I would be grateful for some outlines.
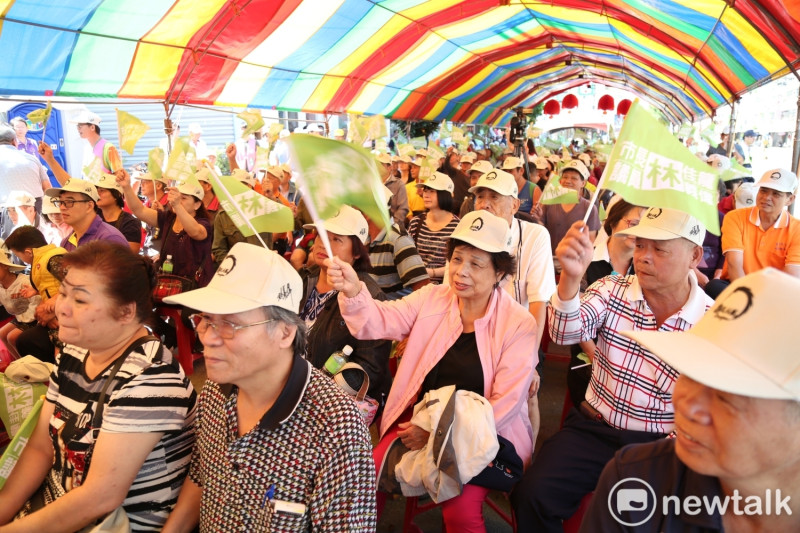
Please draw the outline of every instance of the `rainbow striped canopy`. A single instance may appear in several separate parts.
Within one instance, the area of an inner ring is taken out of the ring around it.
[[[630,90],[655,104],[674,122],[698,119],[750,89],[789,72],[789,66],[800,64],[800,0],[418,0],[0,0],[0,94],[151,99],[170,103],[259,107],[306,112],[380,114],[400,119],[422,119],[495,124],[506,121],[513,106],[531,107],[552,95],[590,81]]]

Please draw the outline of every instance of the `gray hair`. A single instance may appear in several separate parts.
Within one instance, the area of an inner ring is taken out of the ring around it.
[[[4,145],[6,144],[11,145],[15,145],[16,133],[10,125],[4,123],[0,125],[0,145]]]
[[[293,346],[294,355],[302,356],[305,352],[307,337],[307,331],[305,321],[296,313],[277,306],[267,306],[263,307],[266,319],[275,320],[290,326],[296,326],[296,331]],[[276,324],[269,324],[268,327],[271,334],[277,326]]]

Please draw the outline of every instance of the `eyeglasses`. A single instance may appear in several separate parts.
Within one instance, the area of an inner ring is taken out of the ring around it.
[[[188,317],[191,322],[193,327],[198,334],[203,335],[208,329],[210,325],[215,333],[224,339],[233,339],[237,331],[253,326],[265,324],[275,321],[277,319],[271,319],[243,325],[239,325],[223,319],[218,323],[211,321],[210,317],[203,314],[193,314]]]
[[[639,225],[640,220],[636,219],[622,219],[622,222],[626,223],[628,229],[629,228]]]
[[[52,199],[51,201],[54,206],[59,207],[63,206],[69,209],[73,207],[75,203],[86,203],[94,201],[92,200],[80,200],[68,199],[64,200]]]

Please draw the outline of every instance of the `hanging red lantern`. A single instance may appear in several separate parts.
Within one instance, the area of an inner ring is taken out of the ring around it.
[[[603,95],[598,102],[598,109],[603,110],[605,115],[609,111],[613,111],[615,104],[613,97],[609,95]]]
[[[543,110],[545,114],[550,115],[550,118],[560,113],[560,103],[556,100],[552,99],[546,102]]]
[[[618,103],[617,110],[617,114],[623,116],[627,115],[631,105],[631,101],[628,99],[623,99]]]
[[[570,110],[578,107],[579,103],[577,97],[573,94],[568,94],[563,98],[562,103],[562,108]]]

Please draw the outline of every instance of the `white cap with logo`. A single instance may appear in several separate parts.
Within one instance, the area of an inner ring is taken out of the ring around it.
[[[436,171],[423,182],[417,183],[416,187],[427,187],[436,190],[444,191],[448,192],[452,195],[454,192],[454,184],[451,178],[446,174]]]
[[[449,238],[464,242],[490,253],[508,251],[511,244],[511,231],[507,221],[485,210],[478,210],[467,213],[460,221]]]
[[[247,243],[237,243],[231,249],[206,287],[165,298],[163,302],[174,305],[180,305],[203,312],[215,314],[233,314],[247,311],[261,307],[276,306],[297,313],[302,299],[302,281],[299,275],[291,265],[274,251]]]
[[[523,167],[523,162],[521,158],[514,156],[509,156],[504,159],[501,169],[505,170],[509,170]]]
[[[91,182],[75,178],[71,178],[66,181],[62,187],[56,188],[50,188],[45,191],[46,195],[53,198],[58,198],[62,192],[75,192],[84,194],[90,197],[93,201],[97,202],[99,198],[95,185]]]
[[[757,186],[776,190],[793,194],[796,190],[798,186],[798,178],[792,171],[785,169],[778,168],[765,172],[759,181]]]
[[[24,191],[18,190],[12,190],[5,201],[3,202],[2,207],[8,208],[10,207],[33,206],[35,205],[35,198],[30,194]]]
[[[347,236],[352,235],[358,237],[362,243],[366,242],[368,235],[368,224],[365,218],[361,212],[344,204],[334,216],[325,220],[323,224],[325,230],[335,234]],[[317,224],[306,224],[302,227],[307,230],[315,229]]]
[[[481,160],[473,163],[468,172],[479,172],[482,174],[492,171],[494,168],[490,162],[485,160]]]
[[[688,214],[674,209],[652,207],[647,209],[641,218],[638,225],[617,232],[618,235],[628,235],[653,240],[669,240],[679,238],[684,238],[701,247],[705,237],[705,228],[696,218]]]
[[[638,342],[681,373],[698,382],[712,388],[743,396],[773,399],[800,400],[800,359],[797,355],[800,333],[796,318],[800,310],[800,280],[773,268],[765,268],[736,280],[718,296],[714,304],[694,327],[684,332],[626,331],[624,335]]]
[[[511,174],[502,170],[494,169],[480,176],[475,186],[470,188],[468,192],[475,193],[480,188],[487,188],[495,191],[504,196],[511,196],[517,199],[518,190],[514,176]]]
[[[116,190],[121,193],[123,192],[122,187],[117,184],[116,180],[116,176],[112,174],[102,173],[100,179],[96,182],[95,186],[100,188],[107,189],[111,189]]]
[[[572,170],[577,172],[581,175],[583,180],[588,179],[589,175],[589,171],[584,163],[578,159],[572,159],[563,166],[561,170],[561,174],[568,170]]]
[[[87,110],[80,112],[77,116],[67,121],[74,124],[92,124],[98,126],[100,125],[101,119],[97,114]]]

